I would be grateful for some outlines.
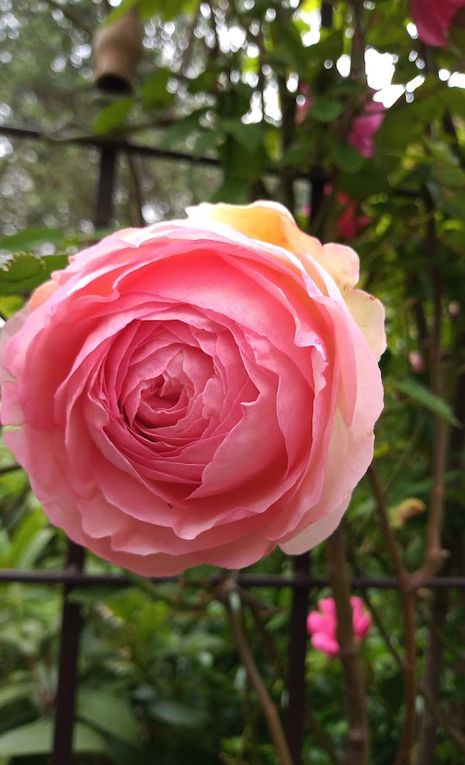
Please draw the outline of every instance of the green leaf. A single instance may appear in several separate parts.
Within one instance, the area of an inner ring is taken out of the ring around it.
[[[40,719],[10,730],[0,735],[0,756],[24,756],[38,754],[48,754],[52,748],[54,721],[50,719]],[[98,733],[91,728],[78,722],[74,729],[73,751],[78,753],[83,752],[104,754],[107,750],[106,742]]]
[[[51,273],[55,270],[65,267],[67,262],[67,257],[62,255],[38,257],[28,253],[16,253],[14,256],[6,258],[0,258],[0,295],[11,295],[28,293],[36,287],[48,279]]]
[[[460,427],[460,424],[454,415],[449,404],[441,398],[432,393],[430,389],[418,382],[408,378],[400,381],[393,381],[393,385],[396,390],[406,395],[414,401],[427,409],[443,418],[448,424]]]
[[[105,134],[117,128],[121,127],[132,108],[134,104],[134,99],[129,96],[120,96],[103,108],[95,118],[93,122],[93,129],[94,133],[101,135]]]
[[[167,89],[167,85],[172,75],[169,70],[160,68],[146,80],[144,82],[141,88],[142,104],[145,109],[156,107],[160,108],[165,107],[173,100],[173,94],[169,93]]]
[[[309,147],[307,143],[301,142],[297,142],[291,146],[286,151],[279,163],[282,167],[295,166],[301,166],[308,161],[309,153]]]
[[[234,204],[242,204],[247,202],[248,198],[248,193],[249,185],[245,180],[234,178],[227,178],[213,194],[210,200],[212,202],[226,202]]]
[[[309,107],[308,114],[319,122],[328,123],[332,122],[340,116],[344,110],[344,105],[339,101],[328,98],[320,98]]]
[[[6,687],[0,689],[0,709],[18,701],[29,700],[31,699],[32,687],[30,683],[23,683]]]
[[[335,165],[344,172],[351,173],[356,173],[361,169],[364,164],[365,160],[355,148],[348,144],[334,144],[331,149],[331,158]]]
[[[139,5],[140,0],[123,0],[118,7],[117,7],[109,13],[105,22],[106,25],[110,25],[122,17],[132,8]]]
[[[139,745],[141,737],[141,731],[130,705],[122,698],[111,691],[97,690],[81,690],[78,697],[77,714],[80,719],[91,724],[105,733],[118,738],[131,745]]]
[[[208,152],[217,148],[224,140],[224,134],[218,130],[209,130],[211,131],[206,131],[200,135],[196,141],[193,152],[193,156],[196,158],[204,156]]]
[[[189,706],[182,705],[178,703],[167,700],[158,700],[150,705],[149,710],[152,716],[161,721],[170,725],[192,728],[196,728],[205,723],[205,715],[201,712]]]
[[[22,569],[28,569],[32,568],[54,534],[53,529],[48,526],[47,521],[43,513],[38,510],[27,515],[13,535],[10,552],[11,558],[11,563],[14,567]]]
[[[161,147],[170,149],[177,144],[181,143],[185,143],[186,139],[193,133],[199,130],[199,119],[205,112],[205,108],[197,110],[183,118],[165,131],[163,138],[161,142]]]
[[[33,228],[27,228],[14,234],[0,237],[0,251],[4,251],[12,253],[23,251],[31,250],[48,243],[54,244],[63,242],[64,238],[64,232],[60,229],[56,228],[37,227]]]
[[[249,152],[255,152],[263,142],[263,130],[261,125],[257,124],[248,124],[244,123],[239,119],[223,119],[220,124],[221,128],[228,134],[234,137],[235,140]]]

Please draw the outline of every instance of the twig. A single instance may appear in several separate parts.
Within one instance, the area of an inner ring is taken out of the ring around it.
[[[21,465],[15,464],[14,465],[10,465],[2,467],[0,467],[0,476],[14,472],[22,469]]]
[[[129,155],[127,156],[130,203],[131,224],[137,226],[143,227],[146,223],[142,210],[143,204],[141,185],[135,158]]]
[[[439,632],[445,623],[447,611],[447,591],[433,593],[433,600],[431,610],[432,623],[429,630],[425,658],[425,673],[422,687],[425,698],[428,702],[422,715],[416,757],[417,765],[433,765],[435,757],[436,733],[437,735],[438,700],[440,692],[443,663],[443,648]]]
[[[417,586],[438,571],[446,556],[441,544],[441,539],[444,510],[444,491],[448,438],[448,427],[443,417],[435,413],[433,420],[433,441],[431,465],[432,479],[426,534],[426,550],[423,563],[414,574],[414,581]],[[424,199],[429,215],[427,237],[427,247],[431,258],[430,275],[433,298],[433,319],[429,342],[429,361],[431,390],[435,396],[442,397],[443,387],[442,350],[441,346],[442,334],[442,282],[438,263],[437,240],[434,216],[434,204],[429,192],[425,190]]]
[[[402,611],[405,648],[405,655],[403,663],[404,696],[405,710],[403,727],[400,744],[395,761],[395,765],[402,765],[409,762],[410,755],[414,740],[416,715],[415,711],[416,695],[416,650],[415,629],[416,615],[415,611],[416,595],[411,575],[404,565],[400,553],[394,533],[390,525],[385,498],[380,480],[373,463],[368,470],[368,475],[371,485],[382,533],[399,582]]]
[[[199,19],[201,2],[197,2],[197,7],[193,15],[192,20],[189,26],[187,44],[182,54],[177,74],[185,75],[191,58],[194,46],[196,41],[195,32]],[[212,12],[211,5],[210,7]]]
[[[293,765],[283,728],[278,711],[270,696],[253,657],[245,632],[242,619],[242,609],[237,610],[232,599],[233,593],[240,597],[234,579],[230,578],[221,586],[219,596],[224,605],[230,624],[233,636],[242,662],[245,668],[251,684],[254,689],[267,722],[271,738],[274,744],[280,765]]]
[[[340,526],[329,539],[326,546],[328,567],[328,571],[336,605],[337,623],[336,635],[340,650],[340,656],[344,673],[347,714],[349,727],[346,765],[369,765],[369,741],[366,702],[366,695],[363,669],[355,643],[353,628],[353,616],[350,598],[350,583],[347,568],[345,546],[342,530]]]
[[[88,36],[92,36],[93,32],[93,28],[83,20],[80,15],[75,12],[74,9],[67,4],[62,4],[56,0],[45,0],[51,8],[58,10],[70,21],[76,26],[86,33]]]

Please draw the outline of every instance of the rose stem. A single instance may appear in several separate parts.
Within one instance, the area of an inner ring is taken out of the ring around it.
[[[235,604],[232,600],[233,593],[240,599],[236,584],[233,579],[229,579],[222,585],[220,598],[224,605],[230,624],[234,640],[243,665],[246,670],[249,680],[255,692],[266,719],[271,737],[274,744],[279,761],[281,765],[293,765],[283,728],[278,711],[270,696],[253,657],[245,632],[242,620],[242,608],[237,609]]]
[[[355,643],[353,628],[352,608],[350,600],[350,582],[347,568],[345,542],[342,529],[340,526],[328,540],[326,546],[328,572],[336,605],[337,625],[336,634],[339,645],[344,678],[347,713],[349,727],[347,757],[347,765],[369,765],[369,736],[366,705],[366,693],[363,668]]]

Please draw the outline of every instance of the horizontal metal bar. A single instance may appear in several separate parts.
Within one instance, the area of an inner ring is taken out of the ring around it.
[[[71,145],[91,146],[97,148],[108,147],[118,152],[139,154],[160,159],[166,159],[174,161],[186,161],[190,163],[200,164],[219,167],[219,160],[209,157],[194,157],[187,153],[161,149],[145,145],[130,143],[126,141],[97,135],[74,135],[59,137],[40,130],[7,125],[0,125],[0,134],[13,138],[35,140],[52,143],[56,146],[73,144]]]
[[[49,584],[49,585],[70,584],[81,587],[107,586],[114,587],[121,587],[130,585],[134,583],[133,579],[123,574],[99,574],[81,573],[74,570],[32,570],[0,569],[0,583]],[[260,587],[293,588],[308,587],[323,588],[329,586],[329,580],[324,577],[305,576],[301,575],[290,577],[275,575],[239,573],[237,580],[242,587]],[[393,577],[371,576],[367,575],[353,578],[351,582],[352,589],[398,589],[399,585],[397,579]],[[421,588],[434,589],[438,588],[453,589],[465,589],[465,577],[432,577],[423,584]],[[221,575],[214,575],[197,580],[181,577],[154,578],[149,580],[155,583],[175,582],[179,581],[188,586],[200,587],[205,583],[214,584],[222,579]]]
[[[92,135],[74,135],[60,137],[41,130],[8,125],[0,125],[0,134],[14,138],[36,140],[52,143],[56,146],[63,145],[70,145],[91,146],[95,148],[109,148],[116,152],[133,154],[172,161],[183,161],[192,164],[221,168],[221,164],[218,159],[211,157],[195,157],[188,153],[162,149],[145,145],[137,144],[104,136]],[[312,170],[295,174],[296,179],[303,180],[310,182],[326,179],[321,169],[313,168]],[[406,197],[414,197],[418,196],[416,192],[409,189],[397,189],[392,192],[395,196]],[[264,175],[279,175],[281,170],[275,167],[264,168]]]

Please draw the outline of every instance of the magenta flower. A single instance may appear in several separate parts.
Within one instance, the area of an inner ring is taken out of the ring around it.
[[[465,6],[465,0],[411,0],[411,9],[412,17],[416,25],[419,37],[424,42],[433,46],[445,46],[447,43],[447,32],[452,23],[455,16],[459,10]]]
[[[339,645],[336,634],[337,625],[336,604],[334,598],[319,599],[318,610],[311,611],[307,620],[307,628],[313,648],[326,653],[329,657],[333,658],[339,655]],[[362,640],[368,633],[372,625],[371,618],[365,608],[363,600],[357,596],[352,596],[350,600],[352,605],[354,634],[356,642]]]
[[[363,157],[370,158],[374,155],[374,139],[383,122],[385,109],[383,103],[370,100],[366,102],[362,112],[359,116],[354,119],[349,137],[349,143],[356,148]]]

